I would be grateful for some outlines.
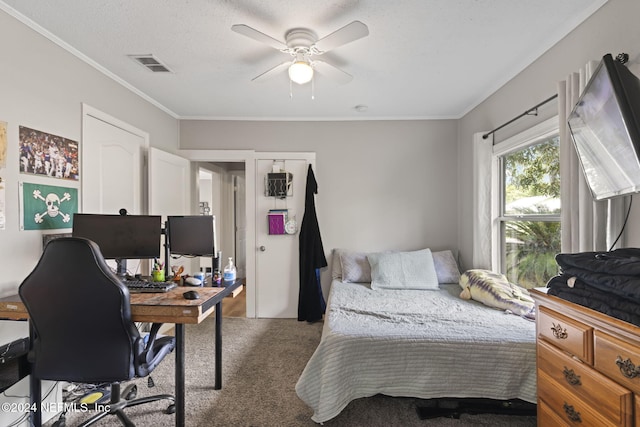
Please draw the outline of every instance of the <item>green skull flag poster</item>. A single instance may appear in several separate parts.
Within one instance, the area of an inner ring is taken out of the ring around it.
[[[20,195],[22,208],[21,229],[28,230],[43,230],[72,228],[72,224],[73,214],[78,211],[78,188],[73,188],[47,185],[30,183],[20,183],[22,188]]]

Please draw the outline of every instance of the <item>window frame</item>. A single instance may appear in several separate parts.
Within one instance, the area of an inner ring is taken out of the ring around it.
[[[503,157],[507,155],[543,141],[559,134],[559,116],[554,116],[499,143],[494,144],[492,154],[491,180],[492,184],[491,195],[492,216],[492,270],[504,273],[506,268],[504,248],[506,244],[503,240],[502,225],[509,221],[540,221],[559,222],[562,228],[561,213],[556,214],[516,215],[504,215],[504,194]]]

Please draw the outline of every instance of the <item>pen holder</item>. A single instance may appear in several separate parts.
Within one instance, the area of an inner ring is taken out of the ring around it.
[[[165,280],[165,274],[164,270],[153,270],[152,273],[152,277],[153,281],[158,282],[164,282]]]

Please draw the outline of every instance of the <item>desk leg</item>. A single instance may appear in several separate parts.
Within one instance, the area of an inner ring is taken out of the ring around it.
[[[175,336],[176,340],[175,357],[175,418],[175,423],[176,427],[184,427],[185,423],[185,344],[184,340],[185,330],[184,324],[175,324]]]
[[[35,378],[32,373],[30,376],[30,398],[31,408],[35,409],[31,413],[32,425],[36,427],[40,427],[42,424],[41,399],[41,381]]]
[[[35,427],[41,427],[42,423],[41,400],[41,381],[33,376],[33,369],[30,369],[30,375],[29,379],[30,389],[30,406],[34,409],[31,413],[31,425]],[[30,341],[29,345],[30,349],[33,344],[35,335],[33,324],[29,322]]]
[[[214,389],[219,391],[222,387],[222,318],[222,303],[221,301],[216,304],[215,313],[215,380]]]
[[[30,377],[30,399],[31,407],[35,409],[32,412],[32,425],[36,427],[40,427],[42,424],[41,399],[41,382],[32,375]]]

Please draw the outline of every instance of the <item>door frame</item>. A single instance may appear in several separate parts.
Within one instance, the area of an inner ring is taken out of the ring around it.
[[[246,182],[246,209],[247,232],[246,277],[247,283],[256,284],[256,278],[255,269],[256,255],[255,251],[248,250],[252,247],[255,248],[255,227],[254,223],[255,203],[255,187],[254,183],[255,177],[255,151],[251,150],[179,150],[177,154],[193,162],[244,162],[245,166]],[[255,318],[256,310],[255,286],[245,286],[246,298],[246,314],[248,318]],[[192,184],[192,200],[198,200],[198,187]],[[198,168],[191,168],[195,170],[192,182],[195,183]],[[251,194],[252,197],[247,196]]]
[[[251,318],[256,318],[256,257],[257,253],[256,238],[256,198],[258,189],[256,187],[256,160],[261,158],[285,160],[292,159],[311,158],[315,164],[316,152],[257,152],[253,150],[185,150],[178,150],[177,154],[193,162],[245,162],[245,175],[246,233],[246,279],[252,286],[245,286],[246,298],[246,317]],[[197,186],[193,185],[192,190],[192,200],[197,200]],[[197,179],[197,173],[194,173],[193,182]]]

